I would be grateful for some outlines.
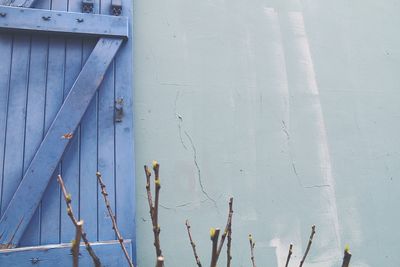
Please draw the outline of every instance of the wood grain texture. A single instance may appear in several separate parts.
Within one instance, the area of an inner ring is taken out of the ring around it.
[[[73,133],[78,125],[90,101],[101,82],[108,67],[122,43],[122,39],[110,39],[102,38],[99,41],[78,77],[59,112],[44,139],[15,194],[0,222],[0,233],[2,233],[0,241],[3,244],[18,244],[20,238],[30,220],[38,205],[45,189],[60,160],[63,153],[69,142],[67,138],[61,138],[65,133]]]
[[[67,184],[73,194],[75,208],[85,223],[90,240],[110,240],[116,238],[97,186],[95,173],[98,169],[104,174],[113,208],[116,212],[121,231],[125,238],[134,238],[135,229],[134,210],[134,197],[135,193],[133,169],[133,135],[133,121],[132,107],[133,99],[131,71],[132,41],[128,42],[119,50],[125,54],[118,62],[113,60],[98,91],[92,99],[72,139],[67,146],[61,161],[55,168],[54,174],[62,173]],[[6,52],[0,63],[0,103],[5,104],[0,106],[0,145],[0,168],[1,180],[0,187],[4,185],[9,189],[0,191],[0,198],[10,198],[14,193],[9,184],[17,185],[11,176],[3,176],[3,168],[13,172],[17,165],[20,173],[14,179],[21,181],[24,171],[29,165],[36,152],[37,145],[48,131],[76,78],[89,56],[96,43],[96,39],[85,36],[81,38],[69,38],[58,35],[28,35],[29,42],[19,47],[31,52],[26,58],[30,62],[25,74],[33,83],[26,82],[25,97],[17,98],[22,104],[25,100],[25,112],[20,113],[24,127],[13,127],[19,136],[25,136],[25,141],[19,144],[22,155],[21,161],[4,161],[6,154],[7,125],[14,118],[10,115],[9,94],[16,87],[11,81],[13,69],[18,67],[13,65],[13,50],[18,49],[18,39],[23,38],[21,33],[0,33],[0,42],[1,50]],[[40,202],[20,241],[22,246],[68,242],[73,238],[74,230],[66,219],[66,214],[61,202],[60,190],[54,175],[51,178]],[[79,12],[81,8],[81,0],[42,0],[35,3],[35,8]],[[110,11],[111,0],[100,0],[94,2],[94,13],[108,15]],[[114,122],[115,102],[117,98],[124,98],[124,114],[121,122]],[[130,17],[132,12],[129,1],[126,1],[122,16]],[[121,196],[117,198],[117,190],[121,190]],[[135,248],[129,250],[135,252]],[[15,1],[15,5],[20,5]]]
[[[30,267],[36,265],[46,267],[51,267],[56,266],[63,267],[72,266],[72,262],[73,258],[71,254],[71,244],[65,244],[30,247],[12,249],[8,249],[0,251],[0,266],[19,267]],[[118,241],[112,241],[108,242],[101,242],[93,243],[92,246],[97,255],[103,255],[102,262],[103,266],[112,267],[120,267],[129,266],[126,261],[119,246]],[[92,260],[82,243],[80,247],[80,253],[79,260],[80,266],[92,266],[93,264]],[[126,239],[125,243],[126,247],[131,251],[131,241]]]

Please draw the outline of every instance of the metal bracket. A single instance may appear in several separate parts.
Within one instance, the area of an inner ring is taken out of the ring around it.
[[[122,1],[120,0],[112,0],[111,6],[111,10],[112,14],[116,16],[120,16],[122,12]]]
[[[85,13],[93,13],[94,1],[95,0],[82,0],[82,12]]]

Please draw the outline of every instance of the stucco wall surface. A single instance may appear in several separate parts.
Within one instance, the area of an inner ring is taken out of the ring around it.
[[[135,138],[137,173],[137,241],[138,267],[154,266],[153,238],[147,203],[142,165],[157,159],[161,165],[161,206],[160,214],[161,240],[167,267],[196,266],[184,225],[186,217],[190,220],[200,256],[205,265],[209,264],[211,247],[209,227],[225,227],[228,197],[234,196],[233,245],[233,266],[251,266],[247,236],[251,232],[256,242],[255,255],[258,266],[284,266],[289,243],[294,243],[293,266],[297,265],[305,248],[312,223],[318,229],[306,266],[340,266],[344,245],[349,244],[353,253],[352,266],[400,266],[399,240],[400,168],[400,93],[399,89],[400,45],[399,24],[400,1],[391,0],[377,1],[273,0],[134,0],[134,44]],[[220,267],[225,265],[225,255],[223,251]]]

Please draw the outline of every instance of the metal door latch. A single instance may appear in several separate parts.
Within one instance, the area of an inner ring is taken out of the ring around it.
[[[123,110],[123,106],[124,102],[122,97],[120,97],[115,100],[115,122],[122,122],[122,118],[124,114]]]
[[[82,0],[82,12],[85,13],[91,13],[93,12],[94,0]]]

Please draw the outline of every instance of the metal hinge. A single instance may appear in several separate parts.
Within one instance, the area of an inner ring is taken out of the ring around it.
[[[112,0],[111,7],[111,11],[113,15],[117,16],[121,15],[122,11],[122,1],[120,0]]]
[[[94,0],[82,0],[82,12],[85,13],[91,13],[93,12]]]

